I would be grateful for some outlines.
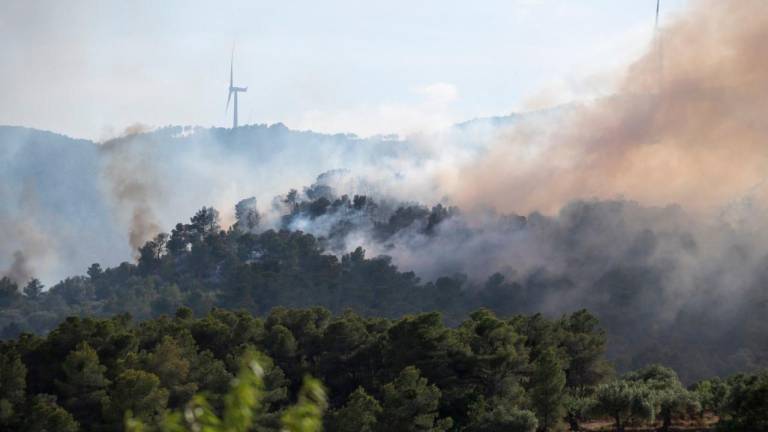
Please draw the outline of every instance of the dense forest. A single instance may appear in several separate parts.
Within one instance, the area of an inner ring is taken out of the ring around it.
[[[499,215],[478,229],[471,227],[458,208],[438,205],[431,207],[356,196],[337,195],[333,189],[320,181],[301,192],[292,191],[274,201],[282,216],[272,229],[251,200],[243,200],[236,206],[236,224],[223,231],[216,210],[204,207],[187,223],[177,224],[170,234],[161,234],[138,249],[136,262],[105,268],[93,263],[84,276],[69,277],[47,289],[36,279],[19,284],[9,278],[0,279],[0,331],[3,338],[14,338],[21,332],[46,333],[68,316],[110,316],[125,312],[140,320],[171,313],[185,305],[201,316],[214,307],[246,310],[261,317],[276,306],[301,307],[322,306],[337,314],[349,309],[366,316],[393,318],[420,312],[440,311],[449,325],[458,325],[471,311],[486,307],[501,315],[544,313],[552,318],[584,308],[594,312],[608,331],[607,356],[621,373],[657,362],[677,369],[684,383],[768,366],[768,347],[765,343],[764,265],[758,262],[759,274],[743,269],[756,279],[742,292],[718,290],[720,279],[735,280],[721,265],[693,277],[699,290],[695,296],[673,287],[684,283],[673,259],[703,259],[704,251],[686,231],[654,231],[626,220],[652,219],[650,226],[670,224],[654,222],[660,218],[678,219],[678,210],[647,209],[627,202],[587,202],[570,204],[558,217]],[[511,254],[519,250],[540,252],[549,261],[521,267],[527,256]],[[492,268],[492,260],[509,262],[507,271],[480,276]],[[422,277],[424,262],[437,263],[434,277]],[[394,261],[409,263],[421,272],[401,271]],[[748,248],[733,246],[729,253],[747,257]],[[546,263],[566,263],[558,272]],[[541,252],[545,247],[559,255]]]
[[[3,332],[0,378],[0,423],[11,430],[119,430],[129,412],[133,423],[150,427],[178,417],[171,413],[202,399],[211,413],[224,411],[242,358],[254,352],[262,374],[261,403],[250,408],[258,431],[281,430],[302,390],[305,377],[314,376],[327,387],[322,423],[329,431],[539,431],[604,427],[709,427],[716,422],[721,430],[760,431],[767,427],[768,377],[765,372],[704,380],[681,379],[676,370],[650,362],[630,370],[616,365],[605,353],[610,339],[596,317],[582,309],[553,318],[527,311],[535,305],[530,299],[547,286],[530,279],[524,283],[510,282],[497,273],[480,287],[461,274],[423,282],[412,272],[399,272],[388,256],[366,257],[362,247],[340,257],[327,252],[354,227],[342,217],[330,231],[337,234],[319,237],[289,228],[298,220],[344,211],[380,212],[383,206],[364,196],[299,200],[293,191],[282,200],[292,209],[282,217],[283,230],[258,230],[261,216],[247,199],[237,205],[237,221],[228,231],[220,228],[217,210],[203,207],[187,224],[178,224],[170,234],[160,234],[139,249],[137,261],[106,269],[94,263],[85,276],[68,278],[47,290],[36,278],[20,287],[8,277],[0,280]],[[458,213],[456,208],[410,206],[393,208],[388,218],[369,227],[382,244],[415,225],[425,236]]]
[[[719,415],[721,430],[760,431],[768,427],[768,374],[735,376],[727,380],[703,381],[686,390],[673,370],[654,365],[616,377],[604,357],[605,335],[592,315],[582,310],[552,321],[539,315],[499,318],[486,309],[475,312],[455,327],[445,326],[439,313],[423,313],[398,319],[366,318],[351,311],[335,316],[324,308],[298,309],[276,308],[262,319],[248,313],[216,309],[197,319],[190,308],[182,307],[171,315],[136,323],[126,314],[104,319],[70,317],[45,337],[26,334],[0,345],[0,424],[5,429],[27,431],[120,430],[129,411],[132,420],[153,427],[190,402],[201,403],[196,394],[205,394],[205,407],[216,413],[234,403],[227,393],[242,383],[233,379],[240,366],[239,358],[255,351],[261,380],[262,402],[253,408],[254,431],[278,431],[308,376],[316,377],[326,385],[323,422],[328,431],[549,431],[567,427],[575,431],[592,419],[607,419],[618,431],[629,425],[657,425],[663,431],[678,423],[704,425],[713,414]]]

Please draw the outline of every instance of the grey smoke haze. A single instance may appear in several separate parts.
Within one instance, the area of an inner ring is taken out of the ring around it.
[[[502,311],[557,315],[584,307],[596,313],[611,335],[610,354],[622,370],[660,361],[682,370],[687,378],[755,368],[768,362],[768,352],[759,335],[768,331],[764,318],[768,304],[765,282],[768,275],[768,252],[763,215],[746,201],[715,218],[705,218],[676,205],[656,207],[625,200],[580,200],[569,203],[553,216],[536,212],[523,216],[491,212],[469,213],[437,206],[431,208],[411,203],[345,198],[326,186],[334,181],[325,175],[300,195],[293,211],[283,219],[283,227],[308,231],[323,239],[326,248],[339,254],[362,244],[369,257],[384,253],[403,270],[414,269],[419,276],[432,280],[441,276],[460,274],[468,276],[464,289],[485,291],[490,305]],[[637,355],[647,349],[651,357]],[[702,355],[705,360],[688,361]]]
[[[72,139],[51,133],[11,127],[0,127],[0,273],[7,274],[15,263],[25,262],[25,272],[13,272],[18,282],[24,284],[30,276],[42,277],[48,283],[57,281],[65,276],[82,272],[88,262],[105,261],[116,262],[124,256],[130,256],[128,247],[121,239],[122,235],[114,229],[111,213],[106,205],[99,179],[100,170],[97,149],[91,142]],[[23,255],[24,260],[17,259],[17,251]]]
[[[368,175],[360,177],[350,177],[348,187],[367,193],[373,190],[411,199],[426,199],[434,193],[430,172],[436,150],[423,143],[387,137],[359,138],[352,135],[328,135],[290,130],[281,124],[243,127],[237,130],[171,127],[151,131],[134,126],[120,137],[97,143],[23,128],[0,127],[2,177],[0,220],[6,241],[0,244],[0,270],[10,268],[15,250],[23,251],[35,275],[49,285],[67,276],[81,273],[94,261],[108,266],[132,259],[136,249],[159,232],[187,219],[203,206],[211,205],[221,210],[224,226],[234,223],[234,203],[246,196],[254,196],[264,216],[261,226],[275,226],[280,215],[271,210],[273,197],[291,188],[300,189],[314,180],[318,173],[338,168]]]

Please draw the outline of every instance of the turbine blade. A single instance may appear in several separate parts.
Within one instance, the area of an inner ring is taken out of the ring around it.
[[[228,97],[226,105],[225,112],[228,112],[228,108],[230,103],[232,93],[231,89],[228,94]]]

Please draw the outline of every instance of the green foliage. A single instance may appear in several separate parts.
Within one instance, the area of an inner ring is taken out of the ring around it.
[[[331,425],[330,430],[337,432],[373,432],[377,430],[377,424],[382,412],[382,408],[379,402],[373,397],[367,394],[362,387],[358,387],[349,397],[345,405],[331,414],[330,423]]]
[[[29,281],[25,287],[24,286],[23,292],[26,297],[30,299],[36,299],[43,293],[44,286],[38,279],[34,278]]]
[[[703,380],[697,383],[693,386],[693,390],[696,394],[701,405],[702,411],[706,411],[720,415],[728,399],[730,389],[727,382],[719,378],[714,378],[707,380]]]
[[[687,390],[681,386],[673,386],[666,389],[656,391],[655,398],[658,405],[658,411],[657,416],[661,418],[663,422],[662,431],[667,431],[671,426],[673,418],[691,418],[697,415],[701,410],[701,406],[696,394]]]
[[[676,372],[670,368],[657,364],[653,364],[638,370],[630,372],[624,375],[625,381],[642,382],[648,385],[651,389],[664,390],[671,386],[676,386],[680,385],[680,381]]]
[[[154,374],[159,378],[161,385],[165,388],[170,390],[170,397],[174,406],[188,401],[197,389],[197,383],[187,383],[190,370],[190,363],[185,357],[181,348],[173,338],[169,336],[165,336],[146,359],[146,369]]]
[[[5,401],[12,405],[20,404],[24,401],[25,395],[27,370],[20,357],[17,353],[11,352],[0,352],[0,401]]]
[[[0,399],[0,425],[6,427],[12,424],[14,419],[15,412],[14,411],[14,407],[12,403],[6,399]]]
[[[449,418],[438,419],[439,414],[437,410],[441,393],[435,385],[430,385],[425,378],[421,377],[420,371],[412,365],[402,370],[394,381],[384,386],[382,390],[383,404],[383,417],[386,421],[381,430],[396,430],[406,432],[415,432],[419,431],[430,432],[444,431],[451,427],[453,421]]]
[[[647,421],[655,417],[673,420],[690,416],[696,402],[682,387],[674,372],[660,366],[647,367],[610,384],[570,386],[568,373],[579,370],[572,382],[595,382],[604,379],[603,358],[596,354],[604,337],[584,311],[552,321],[540,315],[500,318],[488,310],[477,311],[456,327],[447,326],[439,313],[425,313],[398,319],[366,318],[350,311],[334,316],[323,308],[297,309],[277,308],[263,318],[217,308],[196,319],[190,309],[180,309],[171,316],[136,323],[123,314],[109,319],[69,318],[44,338],[28,335],[0,344],[0,419],[3,429],[22,429],[38,394],[55,396],[56,405],[39,406],[55,413],[67,414],[85,430],[114,430],[123,424],[126,410],[131,412],[133,424],[144,429],[188,430],[188,415],[210,426],[238,428],[247,423],[253,432],[277,432],[288,426],[316,431],[322,424],[320,413],[329,410],[324,419],[327,430],[408,431],[510,431],[553,430],[564,419],[573,429],[591,415],[618,417],[622,425]],[[240,358],[249,358],[259,365],[258,381],[242,369]],[[315,376],[328,387],[329,400],[319,398],[321,386],[304,376]]]
[[[595,402],[594,409],[597,414],[608,416],[615,421],[616,431],[623,432],[627,423],[634,420],[641,420],[650,421],[654,419],[655,409],[653,395],[649,388],[642,383],[630,381],[617,380],[597,387],[595,394]]]
[[[630,382],[643,384],[651,391],[656,409],[655,415],[661,418],[663,423],[661,430],[666,432],[670,428],[673,418],[693,417],[702,410],[696,394],[685,389],[680,382],[677,373],[671,369],[658,364],[654,364],[625,375],[624,379]]]
[[[19,289],[17,284],[7,277],[2,277],[0,280],[0,307],[9,307],[13,305],[20,300],[21,296],[19,292]]]
[[[548,431],[556,428],[564,414],[563,405],[566,377],[556,352],[553,348],[549,348],[541,354],[534,365],[534,371],[531,377],[532,386],[530,392],[531,401],[538,418],[540,431]]]
[[[84,428],[90,429],[101,421],[99,414],[104,403],[108,403],[107,389],[111,382],[104,376],[107,368],[101,364],[97,353],[86,341],[77,344],[76,349],[68,353],[61,367],[61,379],[56,379],[57,394],[60,395],[63,407],[75,416]]]
[[[683,387],[675,371],[661,365],[653,364],[626,374],[623,378],[597,387],[593,397],[583,391],[571,393],[566,400],[567,418],[572,430],[578,430],[578,421],[584,418],[585,413],[590,409],[594,414],[612,417],[615,423],[616,430],[622,431],[627,424],[653,421],[656,417],[662,420],[660,431],[670,431],[673,420],[697,418],[702,412],[698,394]]]
[[[109,399],[105,399],[103,403],[103,410],[105,418],[109,421],[117,424],[121,423],[126,413],[141,421],[154,424],[160,421],[164,414],[168,398],[168,390],[160,387],[160,379],[154,374],[140,370],[128,369],[120,374],[116,379]]]
[[[499,390],[499,386],[509,382],[509,378],[519,378],[528,362],[528,356],[523,343],[524,338],[511,323],[498,319],[490,310],[481,310],[470,315],[470,319],[465,321],[459,328],[459,336],[472,352],[474,360],[472,373],[482,385],[483,396],[490,397]]]
[[[300,390],[298,400],[296,404],[286,409],[281,419],[284,429],[290,432],[318,432],[322,430],[322,420],[323,414],[327,407],[325,390],[321,383],[317,380],[309,377],[305,377],[304,382]]]
[[[596,411],[595,406],[596,402],[591,396],[591,389],[583,387],[567,388],[563,401],[563,407],[565,414],[565,419],[569,426],[571,431],[575,432],[581,430],[580,424],[588,418],[590,414]]]
[[[213,307],[242,308],[254,314],[262,315],[277,307],[305,307],[321,305],[336,313],[349,309],[368,316],[396,318],[429,310],[440,310],[450,324],[456,325],[473,310],[482,306],[511,313],[497,301],[480,294],[463,275],[444,277],[423,284],[412,272],[400,272],[387,257],[367,258],[362,248],[340,258],[324,252],[326,241],[298,231],[269,230],[256,234],[250,230],[234,229],[224,232],[218,224],[218,212],[206,207],[197,212],[188,223],[177,224],[170,234],[160,234],[140,248],[137,264],[124,263],[110,269],[94,264],[87,269],[87,276],[72,277],[58,283],[46,291],[34,289],[22,297],[17,285],[7,278],[0,280],[0,328],[5,336],[14,337],[23,331],[42,333],[49,331],[67,316],[109,316],[123,312],[142,320],[173,314],[176,309],[184,307],[193,314],[204,315]],[[578,352],[581,357],[570,359],[566,369],[569,385],[578,382],[591,383],[601,374],[599,365],[606,338],[596,327],[596,319],[584,311],[562,323],[570,337],[558,341],[571,355]],[[376,229],[383,235],[422,218],[428,232],[452,211],[439,206],[433,209],[405,208]],[[337,204],[360,210],[369,206],[367,197],[344,198]],[[285,340],[284,349],[290,350],[290,340]],[[273,337],[282,337],[278,328]],[[513,347],[519,357],[518,347]],[[397,365],[401,368],[411,363]]]
[[[731,432],[768,431],[768,370],[754,374],[742,374],[732,377],[727,381],[730,389],[727,399],[721,410],[721,421],[718,425],[718,430]]]
[[[490,406],[484,402],[473,405],[470,416],[470,422],[465,429],[468,432],[533,432],[538,429],[539,424],[536,415],[530,411],[517,408],[507,404],[497,404]]]
[[[598,319],[586,310],[580,310],[565,318],[559,323],[562,330],[560,344],[567,354],[568,363],[564,365],[566,369],[567,386],[571,388],[589,386],[594,386],[603,382],[613,373],[613,368],[604,357],[606,346],[606,335],[604,330],[599,327]]]
[[[25,432],[75,432],[79,430],[79,425],[72,415],[56,404],[56,397],[48,395],[38,395],[33,398],[32,404],[26,416],[24,427]]]
[[[202,394],[195,395],[182,412],[171,412],[155,427],[159,430],[169,432],[193,431],[198,432],[245,432],[253,430],[254,424],[258,422],[259,409],[263,401],[263,382],[264,370],[257,360],[263,357],[250,350],[242,357],[240,371],[236,378],[232,380],[229,390],[224,397],[224,408],[220,417],[208,402],[206,396]],[[325,391],[319,382],[311,378],[306,378],[299,394],[298,403],[286,409],[282,417],[282,430],[290,432],[317,432],[321,430],[323,412],[326,407]],[[129,411],[124,425],[128,432],[140,432],[156,428],[139,418],[134,417]]]

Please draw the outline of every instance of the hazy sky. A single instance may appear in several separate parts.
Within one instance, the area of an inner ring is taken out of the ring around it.
[[[231,117],[225,114],[230,50],[236,42],[235,83],[249,88],[240,98],[240,124],[283,122],[290,127],[330,132],[381,133],[429,129],[479,116],[500,115],[599,94],[609,88],[611,74],[645,46],[652,37],[655,0],[502,0],[469,2],[401,0],[376,1],[239,1],[225,2],[167,1],[62,1],[0,0],[0,124],[31,126],[85,138],[102,139],[118,134],[131,124],[224,126],[231,124]],[[662,0],[663,23],[684,9],[686,0]]]

